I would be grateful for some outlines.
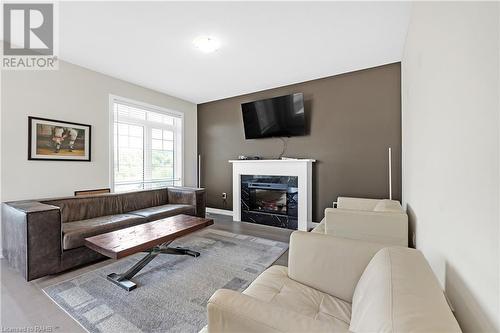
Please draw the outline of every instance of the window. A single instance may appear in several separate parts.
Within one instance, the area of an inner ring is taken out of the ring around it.
[[[112,186],[115,192],[143,189],[148,189],[167,186],[182,185],[182,137],[183,119],[182,114],[124,99],[111,97],[113,142],[112,153]]]

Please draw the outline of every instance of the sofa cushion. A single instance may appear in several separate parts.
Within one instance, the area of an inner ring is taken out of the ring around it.
[[[261,274],[243,293],[260,300],[283,308],[319,321],[327,322],[331,327],[333,333],[337,330],[345,331],[349,325],[351,314],[351,304],[347,302],[299,283],[289,278],[287,268],[282,266],[272,266]]]
[[[129,214],[119,214],[115,215],[111,215],[93,218],[79,221],[69,222],[62,224],[63,240],[63,249],[67,250],[79,247],[84,246],[84,239],[93,236],[144,223],[147,222],[145,218],[137,215]]]
[[[168,203],[168,192],[166,188],[162,188],[158,189],[138,191],[120,194],[122,195],[123,212],[126,213],[150,207],[163,205]]]
[[[383,248],[375,255],[367,266],[356,287],[353,298],[351,322],[349,330],[356,333],[371,332],[462,332],[449,307],[439,284],[427,262],[420,251],[401,247]]]
[[[130,212],[130,214],[134,214],[146,218],[147,221],[152,221],[172,216],[176,215],[181,214],[195,215],[195,207],[190,205],[176,204],[165,204],[167,205],[156,206]]]
[[[61,218],[63,223],[91,219],[96,217],[127,213],[131,211],[142,209],[153,206],[163,205],[168,203],[168,196],[166,187],[161,189],[128,192],[93,195],[46,200],[41,202],[60,207],[61,211]]]

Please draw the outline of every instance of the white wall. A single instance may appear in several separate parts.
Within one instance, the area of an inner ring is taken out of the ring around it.
[[[425,254],[455,308],[457,318],[464,332],[491,332],[500,330],[499,221],[499,157],[500,153],[499,134],[499,3],[447,2],[414,2],[402,64],[403,108],[403,200],[407,205],[416,239],[416,247]]]
[[[109,187],[110,178],[109,155],[109,93],[181,112],[185,114],[185,158],[184,171],[185,185],[196,185],[197,149],[197,108],[195,104],[148,89],[89,70],[69,63],[60,62],[58,71],[3,71],[1,81],[1,144],[2,169],[1,178],[2,201],[47,197],[72,195],[74,190]],[[35,161],[28,161],[27,156],[28,134],[28,115],[92,125],[92,162]]]

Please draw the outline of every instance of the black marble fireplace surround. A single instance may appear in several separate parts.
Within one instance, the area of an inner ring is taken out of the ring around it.
[[[243,221],[290,229],[297,229],[298,189],[298,177],[294,176],[276,176],[254,175],[241,175],[241,220]]]

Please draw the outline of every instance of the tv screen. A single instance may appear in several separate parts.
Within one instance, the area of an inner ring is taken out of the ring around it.
[[[306,135],[303,95],[301,92],[296,94],[281,96],[242,104],[242,110],[245,135],[245,139],[252,139],[270,137],[284,137]]]

